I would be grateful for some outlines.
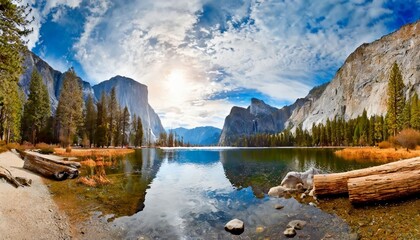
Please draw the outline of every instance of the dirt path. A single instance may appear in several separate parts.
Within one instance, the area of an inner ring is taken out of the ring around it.
[[[0,153],[0,166],[7,168],[13,175],[32,179],[32,186],[21,188],[15,188],[4,180],[0,179],[0,239],[71,239],[69,223],[67,217],[59,211],[56,205],[52,199],[46,185],[43,184],[41,177],[23,169],[23,162],[18,156],[11,152]]]

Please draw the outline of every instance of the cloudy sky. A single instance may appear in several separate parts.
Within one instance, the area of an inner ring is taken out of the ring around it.
[[[312,87],[330,80],[349,54],[361,44],[374,40],[420,18],[420,0],[335,0],[312,1],[296,0],[285,1],[277,0],[23,0],[34,8],[33,32],[29,37],[28,47],[44,59],[57,70],[64,71],[73,66],[81,77],[93,85],[117,75],[127,76],[147,85],[149,89],[149,102],[159,115],[165,128],[202,126],[207,125],[222,127],[224,119],[233,105],[248,106],[251,97],[259,98],[272,105],[278,107],[295,102],[295,98],[304,97]]]

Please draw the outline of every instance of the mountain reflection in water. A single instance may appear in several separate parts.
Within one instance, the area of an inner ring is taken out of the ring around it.
[[[225,232],[223,227],[226,222],[234,218],[238,218],[244,221],[246,227],[245,232],[239,237],[281,236],[289,220],[300,219],[309,222],[303,231],[299,231],[300,236],[310,236],[314,238],[321,238],[328,234],[337,237],[348,233],[349,228],[343,221],[314,207],[301,204],[294,199],[270,198],[264,195],[270,187],[277,185],[289,170],[302,171],[310,167],[316,167],[324,170],[337,172],[364,167],[371,165],[345,161],[335,157],[331,149],[214,149],[210,150],[200,149],[168,149],[164,150],[148,149],[137,150],[135,154],[126,157],[125,164],[113,169],[114,173],[123,171],[126,175],[125,190],[143,191],[142,197],[137,198],[138,204],[137,212],[116,218],[112,223],[125,232],[126,238],[135,239],[139,236],[164,239],[169,238],[195,239],[200,238],[226,238],[230,237],[229,233]],[[150,184],[145,188],[133,188],[135,180]],[[281,204],[285,206],[282,210],[274,210],[274,204]],[[138,178],[130,178],[131,173],[138,171]],[[256,232],[257,226],[265,229],[262,233]],[[142,160],[138,161],[141,156]]]

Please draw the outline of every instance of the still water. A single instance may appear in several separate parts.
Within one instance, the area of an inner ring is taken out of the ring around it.
[[[304,171],[312,167],[328,172],[339,172],[371,166],[375,164],[346,161],[335,156],[332,149],[290,148],[266,148],[262,149],[143,149],[129,155],[112,160],[112,165],[106,168],[107,177],[114,183],[112,185],[88,189],[76,184],[71,188],[78,188],[79,199],[90,203],[90,210],[100,211],[108,216],[114,227],[121,229],[126,239],[135,239],[139,237],[165,239],[229,239],[233,236],[224,231],[224,224],[235,217],[245,222],[245,231],[242,235],[233,237],[248,239],[255,239],[267,237],[281,239],[286,226],[289,221],[297,219],[308,221],[307,226],[295,237],[303,238],[320,239],[324,237],[345,238],[350,231],[349,227],[342,220],[315,207],[300,203],[293,198],[271,198],[266,195],[270,187],[279,185],[283,177],[290,171]],[[96,170],[85,168],[83,174],[88,175]],[[277,210],[273,207],[277,204],[285,205],[283,209]]]

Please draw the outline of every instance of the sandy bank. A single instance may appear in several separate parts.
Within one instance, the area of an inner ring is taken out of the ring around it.
[[[23,169],[23,161],[16,155],[11,152],[0,153],[0,166],[7,168],[13,175],[32,179],[33,182],[31,187],[19,188],[15,188],[4,180],[0,180],[0,239],[70,239],[70,228],[66,216],[60,212],[52,199],[46,185],[43,184],[41,177]]]

